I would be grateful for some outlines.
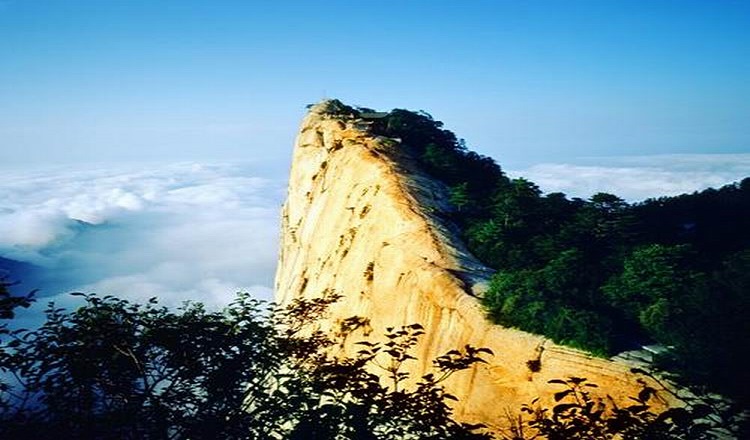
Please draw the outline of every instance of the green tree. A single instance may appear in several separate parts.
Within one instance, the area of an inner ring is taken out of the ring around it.
[[[638,248],[625,260],[622,273],[609,281],[602,289],[610,300],[643,326],[656,339],[665,344],[686,344],[692,337],[694,322],[699,316],[704,300],[704,276],[687,268],[686,261],[689,257],[689,248],[685,246],[667,246],[655,244]]]
[[[535,270],[502,271],[494,276],[483,301],[492,319],[497,323],[544,335],[559,343],[586,349],[600,355],[606,355],[612,351],[611,340],[612,324],[605,314],[597,313],[594,307],[596,303],[590,297],[591,292],[587,289],[585,281],[580,280],[586,275],[575,269],[581,266],[581,253],[574,249],[569,249],[561,253],[541,269]]]
[[[424,171],[447,186],[458,212],[447,216],[460,227],[469,250],[488,266],[499,271],[494,290],[489,292],[484,302],[493,321],[543,334],[555,340],[602,353],[628,350],[656,341],[675,347],[670,352],[670,368],[677,368],[686,377],[717,386],[736,397],[744,393],[725,377],[747,377],[731,366],[748,351],[746,315],[750,289],[741,273],[750,273],[750,261],[737,256],[750,249],[750,178],[716,189],[643,201],[631,205],[615,194],[598,193],[585,200],[577,198],[569,199],[562,193],[543,194],[537,185],[525,179],[510,180],[494,160],[470,151],[462,141],[426,113],[398,109],[369,126],[373,134],[400,138],[403,147]],[[563,266],[561,256],[571,250],[577,254],[576,260]]]
[[[0,411],[0,434],[3,438],[150,439],[376,439],[491,439],[479,426],[454,422],[448,401],[455,400],[441,385],[449,376],[483,362],[489,350],[467,346],[432,360],[433,371],[420,378],[410,378],[403,366],[416,361],[412,353],[424,330],[419,324],[387,329],[383,342],[360,341],[358,353],[347,357],[337,351],[358,328],[368,323],[360,316],[344,320],[335,332],[322,330],[318,324],[335,296],[295,301],[289,308],[272,310],[243,293],[222,312],[210,312],[194,302],[174,311],[159,306],[154,299],[142,305],[111,297],[85,296],[86,305],[71,313],[50,305],[47,322],[40,329],[15,334],[7,347],[11,356],[0,365],[5,372],[12,372],[25,387],[5,390],[14,404]],[[686,438],[683,433],[704,433],[706,423],[697,420],[707,412],[695,406],[690,412],[674,410],[661,414],[650,413],[647,402],[654,390],[645,389],[636,399],[637,405],[615,410],[609,417],[587,392],[585,378],[551,381],[568,387],[554,396],[559,403],[550,410],[531,405],[523,408],[533,418],[519,420],[513,439],[612,438],[617,435],[635,433],[634,438]],[[642,436],[643,432],[662,436]]]
[[[449,188],[449,200],[451,204],[455,206],[458,211],[461,212],[467,210],[472,204],[472,200],[468,192],[468,184],[464,182]]]
[[[112,297],[84,296],[86,304],[72,313],[49,305],[46,322],[40,329],[14,334],[5,347],[9,352],[0,367],[21,383],[4,391],[10,403],[0,414],[0,438],[152,439],[370,439],[409,439],[486,438],[473,427],[454,422],[442,382],[448,377],[481,361],[487,350],[466,347],[434,359],[434,373],[416,379],[413,387],[405,385],[409,379],[402,366],[414,361],[411,351],[423,331],[418,324],[388,331],[384,343],[363,342],[362,349],[352,357],[336,355],[334,348],[364,320],[352,318],[336,337],[319,329],[317,323],[335,297],[296,301],[289,309],[272,310],[243,293],[222,312],[208,312],[200,304],[190,303],[177,310],[166,309],[153,300],[141,305]],[[386,365],[385,382],[372,372],[379,365]]]

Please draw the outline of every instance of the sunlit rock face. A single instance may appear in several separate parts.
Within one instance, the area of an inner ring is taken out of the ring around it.
[[[423,173],[397,140],[375,137],[367,133],[366,122],[327,115],[328,101],[313,106],[303,121],[295,146],[287,199],[283,212],[280,258],[276,278],[276,300],[283,304],[297,297],[315,297],[326,291],[333,291],[344,296],[333,308],[330,325],[352,316],[369,317],[373,339],[388,327],[419,323],[426,331],[416,351],[417,360],[408,365],[409,372],[417,378],[429,370],[432,359],[452,349],[467,345],[490,348],[495,354],[487,363],[454,375],[445,386],[460,400],[455,405],[457,418],[469,422],[482,422],[496,429],[508,424],[508,413],[516,414],[521,405],[540,395],[543,403],[551,404],[553,392],[560,391],[559,385],[548,384],[548,380],[573,376],[584,377],[600,386],[601,396],[611,395],[616,402],[623,402],[641,389],[629,363],[595,358],[583,352],[557,345],[541,336],[494,325],[487,320],[478,298],[491,274],[462,244],[454,227],[440,216],[448,210],[446,188]],[[353,339],[366,337],[362,332]]]

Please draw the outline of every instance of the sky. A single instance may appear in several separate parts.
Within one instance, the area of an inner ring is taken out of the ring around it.
[[[195,298],[213,305],[227,304],[236,290],[250,290],[270,300],[278,244],[279,208],[283,201],[293,141],[306,105],[327,98],[379,109],[403,108],[427,111],[479,152],[494,157],[511,176],[529,178],[546,191],[561,191],[584,199],[599,191],[615,192],[630,201],[721,186],[750,174],[750,1],[702,1],[582,1],[278,1],[0,0],[0,257],[28,264],[20,289],[40,288],[40,297],[69,301],[64,292],[77,290],[121,295],[136,299],[158,295],[171,304]]]
[[[156,160],[235,160],[264,156],[280,173],[288,167],[289,149],[306,104],[334,96],[348,103],[384,109],[395,107],[426,110],[468,141],[470,146],[512,168],[589,157],[659,154],[740,153],[750,148],[750,1],[700,1],[412,1],[346,2],[274,1],[0,0],[0,162],[5,165]]]

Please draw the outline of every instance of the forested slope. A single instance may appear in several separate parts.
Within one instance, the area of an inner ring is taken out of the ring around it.
[[[689,379],[694,384],[708,384],[711,388],[744,400],[749,396],[734,385],[750,379],[743,361],[748,345],[750,301],[750,229],[750,178],[724,187],[675,197],[666,197],[630,204],[613,194],[599,193],[586,200],[559,193],[544,194],[532,181],[509,178],[494,160],[470,151],[463,142],[427,113],[396,109],[386,114],[340,105],[338,115],[366,119],[371,133],[401,140],[401,147],[409,149],[426,171],[449,187],[454,210],[442,213],[459,226],[472,253],[497,271],[483,300],[489,317],[499,324],[545,335],[558,342],[605,355],[650,344],[659,344],[667,349],[658,358],[660,365]]]

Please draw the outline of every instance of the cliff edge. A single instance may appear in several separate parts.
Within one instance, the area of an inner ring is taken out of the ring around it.
[[[445,387],[460,400],[455,405],[457,419],[472,423],[481,422],[496,429],[507,424],[507,414],[517,414],[521,405],[540,395],[543,403],[551,403],[552,394],[560,390],[559,386],[548,384],[548,380],[573,376],[584,377],[600,386],[602,397],[609,394],[618,404],[639,393],[642,377],[631,373],[632,363],[597,358],[580,351],[557,345],[541,336],[498,326],[487,321],[478,297],[492,273],[468,252],[449,222],[442,219],[440,213],[448,210],[446,189],[421,171],[397,139],[376,137],[368,133],[366,120],[333,116],[329,113],[333,101],[325,101],[311,107],[303,122],[295,145],[287,199],[283,209],[280,258],[276,278],[276,301],[283,304],[297,297],[316,297],[329,290],[344,296],[332,309],[332,323],[353,316],[369,317],[373,338],[387,327],[419,323],[426,329],[417,351],[418,360],[409,365],[409,372],[418,377],[429,369],[432,359],[452,349],[467,345],[490,348],[495,354],[488,363],[454,375]],[[528,361],[538,362],[538,371],[531,371]],[[659,384],[648,383],[660,390]]]

